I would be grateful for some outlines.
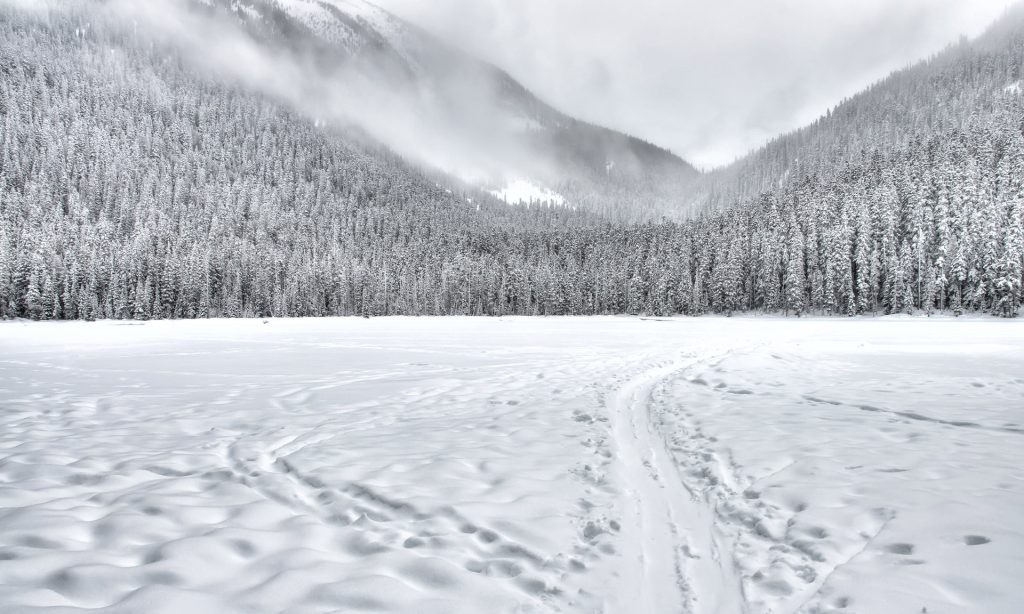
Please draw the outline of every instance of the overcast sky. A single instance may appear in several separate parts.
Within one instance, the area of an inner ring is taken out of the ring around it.
[[[703,168],[728,163],[771,137],[809,122],[838,102],[895,69],[935,52],[962,35],[977,36],[1012,0],[376,0],[379,4],[469,51],[502,67],[547,101],[572,115],[634,134],[672,150]]]

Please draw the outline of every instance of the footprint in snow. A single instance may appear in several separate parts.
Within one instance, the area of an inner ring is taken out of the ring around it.
[[[904,556],[913,554],[915,549],[914,545],[905,543],[895,543],[884,546],[884,550],[889,553]]]

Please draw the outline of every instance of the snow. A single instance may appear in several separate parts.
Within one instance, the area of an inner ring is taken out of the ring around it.
[[[525,179],[515,179],[506,184],[503,188],[490,191],[491,194],[509,204],[521,204],[544,203],[559,205],[564,204],[564,197],[546,188],[541,187]]]
[[[1018,579],[1024,574],[1024,325],[1019,322],[943,318],[815,319],[735,318],[663,319],[611,318],[415,318],[63,323],[0,323],[0,604],[2,612],[334,612],[808,612],[1016,613],[1024,594]]]
[[[365,0],[275,0],[278,6],[292,17],[309,27],[322,38],[350,50],[354,50],[368,45],[374,47],[377,43],[375,36],[382,37],[410,66],[421,67],[416,36],[411,35],[406,24],[385,10]],[[358,31],[333,13],[330,8],[336,9],[373,33],[368,39],[366,32]]]
[[[1021,92],[1021,81],[1018,80],[1008,85],[1003,89],[1004,93],[1008,93],[1014,95],[1019,95]]]
[[[330,12],[321,2],[314,0],[275,0],[279,8],[300,22],[308,27],[324,40],[338,44],[346,48],[350,48],[360,43],[359,37],[350,27]]]
[[[248,4],[242,3],[237,0],[233,0],[231,6],[232,12],[240,12],[245,14],[247,18],[254,19],[259,19],[261,16],[258,10],[254,7]]]
[[[333,7],[384,37],[397,49],[401,49],[402,24],[386,11],[364,0],[329,0],[326,4],[320,0],[274,0],[279,8],[310,28],[325,40],[350,48],[368,43],[363,36],[330,11],[328,7]]]
[[[328,2],[336,7],[343,12],[372,26],[379,32],[386,32],[394,26],[395,20],[389,13],[377,6],[364,0],[328,0]]]

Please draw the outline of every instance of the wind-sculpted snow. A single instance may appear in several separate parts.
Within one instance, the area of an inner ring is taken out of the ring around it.
[[[986,320],[554,319],[379,319],[0,324],[0,612],[455,612],[758,613],[833,612],[1017,612],[1022,599],[1024,479],[1024,326]]]

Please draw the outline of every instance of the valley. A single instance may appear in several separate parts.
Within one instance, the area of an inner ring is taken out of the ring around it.
[[[369,0],[0,0],[0,613],[5,614],[351,614],[1018,614],[1024,601],[1024,327],[1024,5],[995,0],[687,3],[588,1],[383,0],[396,14]]]

